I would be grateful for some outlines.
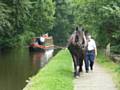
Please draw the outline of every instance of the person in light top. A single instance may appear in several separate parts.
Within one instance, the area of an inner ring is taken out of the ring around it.
[[[40,37],[40,40],[42,43],[45,42],[45,38],[44,37]]]
[[[87,74],[89,70],[89,65],[90,67],[90,69],[93,70],[93,66],[95,58],[97,55],[97,50],[95,40],[91,38],[91,37],[90,33],[89,35],[87,35],[86,39],[87,37],[87,44],[85,56],[85,67]]]

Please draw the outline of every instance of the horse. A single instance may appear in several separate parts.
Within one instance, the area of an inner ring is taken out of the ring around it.
[[[77,27],[76,29],[70,37],[68,41],[68,42],[67,46],[70,53],[72,57],[74,65],[74,77],[80,76],[80,72],[82,72],[82,68],[84,57],[84,49],[83,49],[86,45],[86,40],[85,35],[83,29],[84,28],[79,28]]]

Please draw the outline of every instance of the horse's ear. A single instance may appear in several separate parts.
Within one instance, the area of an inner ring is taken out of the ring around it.
[[[76,31],[80,30],[79,29],[78,25],[76,28]]]
[[[85,30],[83,27],[82,29],[83,33]]]
[[[88,36],[89,32],[87,30],[83,31],[85,32],[85,36]]]

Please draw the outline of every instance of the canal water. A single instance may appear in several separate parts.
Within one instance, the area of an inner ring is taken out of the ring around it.
[[[47,64],[50,57],[52,57],[53,51],[54,50],[50,50],[43,52],[28,52],[30,51],[26,48],[21,48],[23,49],[17,48],[16,49],[10,50],[1,51],[0,54],[0,90],[22,90],[25,86],[27,84],[26,81],[30,77],[36,74],[40,69],[41,68],[46,64]]]

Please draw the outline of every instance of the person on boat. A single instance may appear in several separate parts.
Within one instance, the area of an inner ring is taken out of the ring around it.
[[[37,38],[36,41],[37,41],[39,45],[43,45],[45,41],[45,38],[43,37],[39,37],[41,38]]]

